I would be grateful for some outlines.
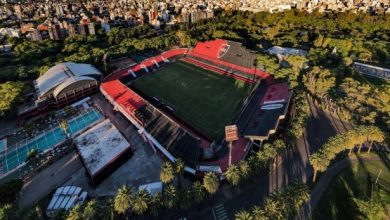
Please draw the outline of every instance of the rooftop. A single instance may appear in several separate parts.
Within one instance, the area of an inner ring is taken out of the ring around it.
[[[61,84],[70,84],[77,81],[89,79],[90,80],[94,80],[94,78],[102,76],[102,73],[90,64],[83,64],[70,62],[61,63],[56,65],[52,67],[43,75],[38,78],[35,82],[37,91],[38,89],[38,96],[42,96],[44,95]]]
[[[76,145],[87,169],[89,173],[93,176],[97,174],[108,164],[120,155],[131,146],[128,142],[115,126],[111,123],[109,119],[106,119],[83,133],[82,135],[78,136],[75,140]]]

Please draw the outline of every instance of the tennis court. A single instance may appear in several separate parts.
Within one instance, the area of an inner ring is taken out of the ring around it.
[[[3,157],[1,159],[1,163],[2,167],[1,172],[4,174],[14,169],[25,162],[28,154],[32,149],[36,149],[40,152],[50,149],[66,140],[65,134],[62,128],[57,126],[34,137],[35,138],[28,139],[13,146],[11,146],[9,151],[5,152]],[[68,120],[68,132],[73,136],[81,132],[95,122],[102,118],[102,116],[96,109],[92,109],[94,110],[82,114],[72,119]]]

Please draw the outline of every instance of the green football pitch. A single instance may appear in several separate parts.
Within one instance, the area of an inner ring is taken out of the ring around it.
[[[151,97],[156,97],[174,109],[175,113],[183,120],[213,139],[218,139],[223,137],[224,133],[224,126],[232,123],[237,113],[241,108],[244,100],[250,93],[252,86],[238,80],[217,74],[213,72],[205,70],[188,63],[182,61],[178,61],[155,72],[141,77],[133,82],[132,86]]]

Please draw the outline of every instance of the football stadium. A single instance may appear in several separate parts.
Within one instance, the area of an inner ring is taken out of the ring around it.
[[[277,82],[267,73],[254,66],[256,55],[239,43],[225,40],[218,39],[212,41],[200,42],[193,48],[186,48],[172,49],[157,56],[148,58],[127,69],[122,69],[112,73],[104,79],[100,87],[101,92],[112,105],[115,111],[121,114],[135,126],[142,137],[154,150],[166,159],[173,162],[180,157],[186,164],[186,171],[196,175],[208,171],[223,173],[228,168],[229,163],[236,164],[245,157],[253,145],[260,143],[276,132],[280,123],[287,115],[292,94],[287,82]],[[238,129],[238,138],[229,146],[225,139],[225,128],[229,125],[236,125]]]

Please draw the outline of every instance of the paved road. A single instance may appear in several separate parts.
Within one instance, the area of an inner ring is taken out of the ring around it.
[[[306,182],[307,179],[312,176],[313,171],[308,162],[309,155],[314,152],[325,143],[328,138],[351,128],[350,124],[344,123],[337,117],[331,115],[317,107],[311,100],[309,100],[310,108],[310,114],[308,119],[307,126],[303,136],[298,140],[295,147],[287,151],[283,158],[278,158],[278,166],[274,169],[270,170],[268,174],[256,177],[239,186],[234,188],[226,184],[222,186],[218,193],[212,200],[207,202],[201,208],[189,213],[194,213],[187,218],[192,219],[222,219],[217,215],[218,207],[223,207],[228,219],[234,219],[235,213],[242,209],[249,209],[255,205],[259,205],[268,194],[289,184],[289,182],[298,181]]]
[[[70,178],[72,174],[81,169],[82,169],[82,164],[76,152],[68,154],[61,159],[39,173],[33,178],[25,184],[21,192],[21,197],[19,203],[20,208],[26,208],[34,204],[49,194],[58,187],[60,186]]]

